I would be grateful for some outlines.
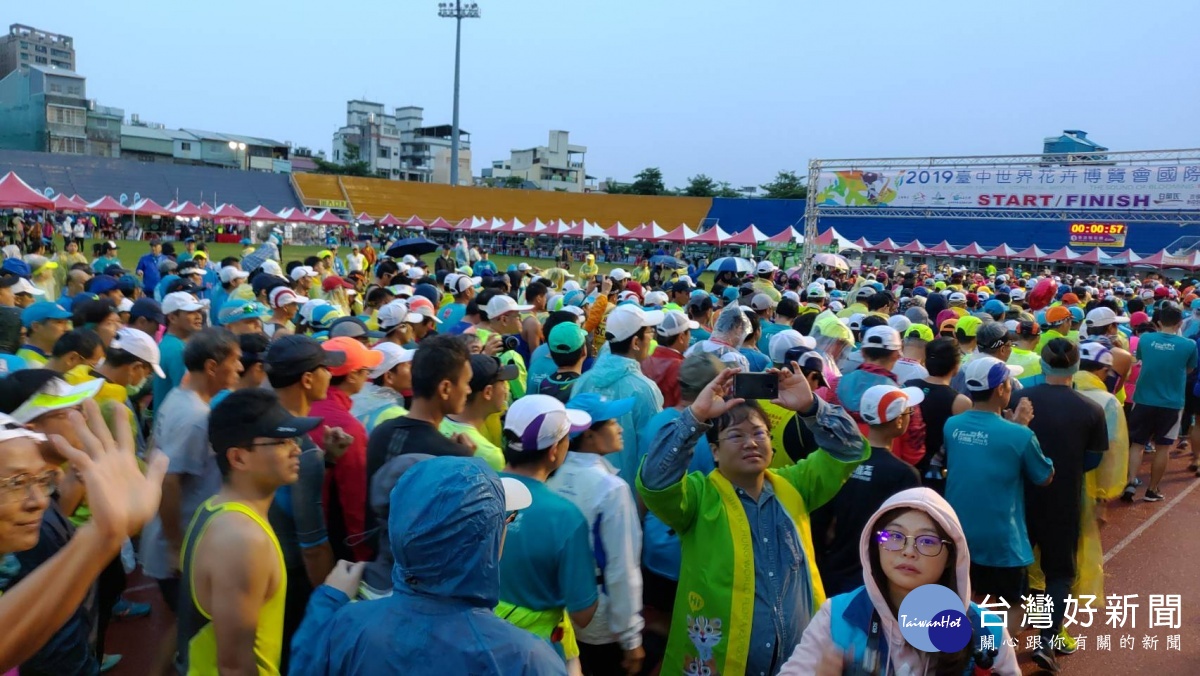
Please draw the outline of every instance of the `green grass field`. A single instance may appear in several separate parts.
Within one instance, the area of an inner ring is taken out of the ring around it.
[[[133,270],[141,256],[149,252],[148,244],[144,242],[124,240],[119,241],[119,259],[126,269]],[[234,243],[207,243],[206,246],[211,260],[218,262],[225,257],[241,255],[242,245]],[[511,264],[526,262],[535,267],[544,268],[553,264],[551,259],[524,258],[498,255],[491,258],[499,270],[504,271]],[[281,265],[285,267],[287,262],[294,260],[302,260],[308,256],[314,255],[325,247],[285,245]],[[81,251],[90,258],[93,243],[101,240],[87,240]],[[621,265],[600,262],[596,264],[603,273]],[[437,254],[433,253],[421,257],[432,266]],[[713,273],[704,273],[702,277],[706,282],[706,286],[712,282]],[[183,243],[176,243],[177,252],[183,251]],[[571,269],[576,272],[580,264],[573,264]],[[339,249],[339,254],[344,256],[347,250]],[[624,266],[629,270],[634,266]]]

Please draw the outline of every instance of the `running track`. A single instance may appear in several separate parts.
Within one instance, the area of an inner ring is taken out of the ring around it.
[[[1144,674],[1167,676],[1200,672],[1200,577],[1193,565],[1200,564],[1200,538],[1195,532],[1200,520],[1200,481],[1185,469],[1188,459],[1178,454],[1172,460],[1162,487],[1167,499],[1159,503],[1110,503],[1108,522],[1101,531],[1105,550],[1106,594],[1138,594],[1137,629],[1115,630],[1104,624],[1106,617],[1103,611],[1097,612],[1092,628],[1071,632],[1086,635],[1086,647],[1073,655],[1060,658],[1063,673],[1090,676]],[[109,652],[124,653],[124,660],[110,674],[114,676],[145,676],[165,630],[164,609],[156,585],[135,574],[130,579],[130,599],[152,603],[155,609],[150,618],[113,623],[109,631]],[[1181,626],[1178,630],[1146,629],[1148,598],[1150,594],[1182,594]],[[1040,672],[1028,659],[1023,638],[1018,650],[1025,675]],[[1098,634],[1111,634],[1112,651],[1098,651],[1095,646]],[[1134,650],[1120,649],[1119,636],[1126,633],[1136,636]],[[1147,634],[1158,636],[1157,650],[1142,649],[1142,637]],[[1180,634],[1180,651],[1167,651],[1167,634]],[[1148,479],[1149,455],[1143,466],[1143,481]]]

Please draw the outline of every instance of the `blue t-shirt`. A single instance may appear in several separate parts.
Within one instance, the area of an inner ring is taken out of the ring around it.
[[[770,339],[775,335],[790,328],[789,326],[772,322],[763,322],[761,325],[761,336],[758,342],[758,349],[764,354],[769,354],[769,349]]]
[[[0,353],[0,378],[4,377],[13,372],[25,369],[27,365],[23,359],[15,355],[4,353]]]
[[[1197,351],[1195,342],[1179,335],[1156,332],[1142,334],[1139,340],[1135,357],[1143,364],[1133,399],[1134,403],[1179,410],[1184,408],[1187,372],[1197,367]]]
[[[652,572],[672,580],[678,580],[681,563],[681,545],[678,536],[652,512],[648,512],[645,517],[643,528],[643,564]],[[651,445],[663,427],[681,416],[681,411],[674,408],[667,408],[654,416],[647,423],[645,433],[639,435],[638,462],[639,468]],[[698,471],[706,475],[712,472],[715,468],[712,452],[705,436],[701,436],[698,440],[687,472]]]
[[[167,377],[163,378],[155,377],[153,384],[153,400],[156,411],[171,389],[179,385],[186,371],[183,359],[184,341],[170,333],[164,335],[159,345],[160,355],[160,365]]]
[[[587,519],[577,507],[545,486],[543,482],[518,475],[502,473],[506,477],[515,479],[526,485],[533,497],[533,505],[521,511],[508,527],[500,567],[500,599],[509,603],[533,610],[565,608],[570,612],[585,610],[598,599],[595,571],[595,562],[590,545]]]
[[[759,350],[745,347],[741,347],[738,352],[746,358],[750,365],[750,372],[761,372],[772,366],[769,357]]]
[[[710,339],[711,337],[711,332],[702,327],[690,331],[689,338],[689,346],[694,345],[698,342]]]
[[[466,304],[455,303],[451,303],[444,307],[438,312],[438,316],[442,321],[442,325],[447,326],[454,326],[463,320],[466,309]]]
[[[1024,567],[1034,561],[1026,525],[1024,489],[1026,481],[1036,485],[1044,483],[1053,473],[1053,463],[1043,453],[1035,435],[1029,428],[1006,420],[999,415],[970,409],[947,420],[944,429],[944,444],[946,451],[947,477],[945,497],[960,518],[973,563],[996,567]]]

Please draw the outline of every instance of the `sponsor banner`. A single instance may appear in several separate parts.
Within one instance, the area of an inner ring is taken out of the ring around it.
[[[839,207],[879,207],[937,209],[1018,209],[1131,212],[1200,210],[1200,165],[1137,166],[1075,165],[1047,167],[992,167],[904,169],[890,168],[820,172],[815,190],[809,193],[818,200],[818,206]]]

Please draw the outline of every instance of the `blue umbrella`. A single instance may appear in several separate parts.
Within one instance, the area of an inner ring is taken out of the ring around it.
[[[686,263],[673,256],[667,255],[655,255],[650,258],[649,262],[654,265],[661,265],[668,268],[675,269],[687,267]]]
[[[708,266],[707,271],[719,272],[752,273],[755,269],[755,265],[748,259],[737,257],[723,257],[715,260]]]

